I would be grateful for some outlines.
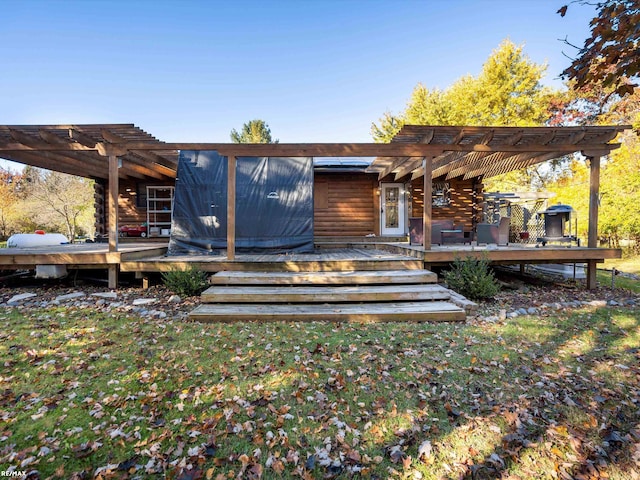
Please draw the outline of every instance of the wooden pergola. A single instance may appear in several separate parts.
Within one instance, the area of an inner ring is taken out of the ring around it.
[[[423,224],[424,238],[431,238],[431,182],[434,177],[490,177],[578,152],[589,158],[591,172],[588,247],[597,248],[597,229],[600,167],[601,158],[620,145],[610,141],[630,126],[539,127],[404,126],[391,143],[235,144],[223,143],[164,143],[132,124],[98,124],[93,125],[32,125],[0,126],[0,157],[25,164],[85,177],[105,180],[108,184],[108,212],[109,251],[118,251],[118,195],[120,179],[161,180],[175,179],[179,150],[214,150],[228,158],[227,256],[229,260],[235,259],[235,237],[236,157],[377,157],[369,169],[378,173],[380,180],[390,175],[396,179],[424,177],[424,203]],[[595,261],[588,263],[587,286],[595,286]],[[110,271],[110,284],[115,284],[116,268]],[[423,248],[430,249],[427,241]]]

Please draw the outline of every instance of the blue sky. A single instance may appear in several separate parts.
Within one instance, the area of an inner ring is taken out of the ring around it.
[[[575,44],[583,44],[594,9],[572,3],[564,19],[555,12],[569,0],[440,0],[204,1],[3,0],[0,36],[0,117],[3,124],[133,123],[164,141],[229,142],[229,131],[256,117],[269,123],[273,136],[283,142],[370,142],[370,126],[386,111],[401,112],[418,81],[429,87],[445,88],[464,74],[477,75],[489,54],[506,38],[525,46],[525,53],[536,63],[548,62],[547,85],[561,86],[557,76],[570,62],[561,52],[574,53],[559,40],[566,37]]]

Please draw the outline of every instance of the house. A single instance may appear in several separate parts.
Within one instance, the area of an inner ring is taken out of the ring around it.
[[[171,206],[181,152],[213,151],[226,161],[226,209],[219,217],[225,228],[224,254],[231,263],[235,260],[238,230],[244,219],[236,214],[238,194],[238,162],[248,158],[318,158],[313,169],[313,204],[311,225],[315,242],[330,239],[374,238],[379,243],[396,243],[407,238],[411,222],[421,224],[423,238],[432,238],[432,227],[438,219],[448,219],[465,232],[473,232],[481,221],[483,179],[580,151],[591,160],[590,216],[588,245],[569,252],[565,249],[506,249],[489,252],[490,259],[497,263],[552,263],[583,260],[589,265],[588,286],[595,287],[595,265],[604,259],[620,256],[619,250],[597,248],[598,191],[600,158],[619,146],[611,141],[628,126],[535,127],[405,126],[389,144],[254,144],[164,143],[132,124],[98,125],[42,125],[0,126],[0,157],[27,164],[96,179],[96,230],[108,237],[108,252],[114,256],[119,252],[118,225],[147,223],[151,237],[166,238],[170,232]],[[455,251],[435,248],[428,241],[410,251],[422,260],[426,266],[451,262]],[[114,259],[109,265],[110,281],[114,285],[119,265]],[[371,164],[356,163],[355,158],[373,158]],[[20,261],[15,258],[3,264]]]

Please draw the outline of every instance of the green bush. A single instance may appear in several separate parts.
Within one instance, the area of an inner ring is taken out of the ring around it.
[[[192,266],[185,270],[173,270],[163,273],[162,276],[163,282],[165,286],[175,293],[182,296],[192,296],[201,294],[208,285],[208,277],[207,273]]]
[[[444,272],[444,278],[450,288],[468,298],[473,300],[493,298],[499,292],[500,288],[498,283],[489,267],[489,260],[486,258],[476,258],[468,257],[464,259],[456,258],[454,261],[450,270]]]

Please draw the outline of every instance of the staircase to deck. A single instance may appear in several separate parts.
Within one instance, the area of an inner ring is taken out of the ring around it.
[[[430,271],[414,269],[395,270],[329,271],[301,272],[267,272],[225,271],[216,273],[212,278],[212,286],[201,295],[202,304],[189,314],[191,320],[219,322],[258,321],[342,321],[365,322],[402,321],[465,321],[467,312],[476,305],[437,284],[437,276]]]

